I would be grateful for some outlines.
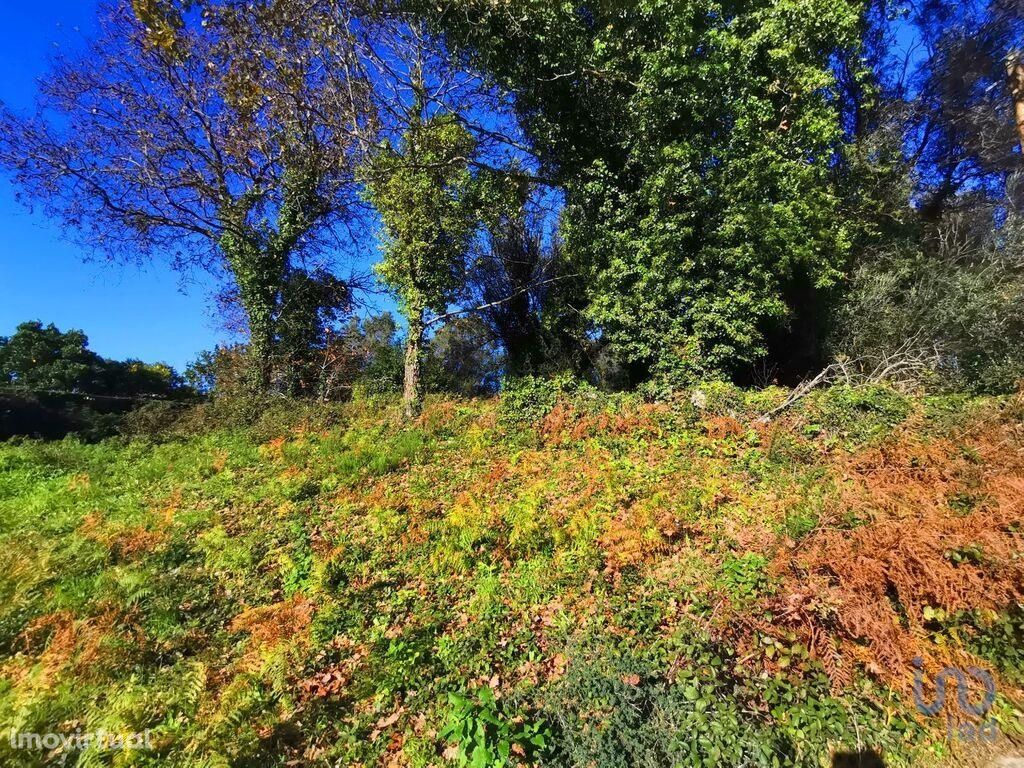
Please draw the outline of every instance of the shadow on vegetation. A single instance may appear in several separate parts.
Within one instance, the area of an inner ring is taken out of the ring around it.
[[[885,768],[885,763],[881,756],[874,750],[865,750],[854,753],[838,753],[833,756],[832,764],[832,768]]]

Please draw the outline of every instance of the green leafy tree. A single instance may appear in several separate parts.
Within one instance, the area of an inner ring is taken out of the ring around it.
[[[482,1],[465,3],[465,12],[434,17],[460,48],[504,86],[515,92],[522,119],[549,172],[566,187],[565,248],[573,270],[588,274],[589,300],[586,313],[639,379],[658,374],[674,380],[741,373],[769,353],[768,340],[814,321],[801,312],[817,305],[842,275],[851,240],[832,170],[844,139],[832,63],[837,52],[858,48],[862,7],[851,0],[737,0],[645,0],[635,3],[549,4],[524,1],[496,4]]]
[[[95,391],[99,385],[98,374],[101,364],[101,357],[88,348],[88,337],[80,330],[61,331],[52,323],[45,326],[39,321],[20,323],[12,337],[0,337],[0,379],[6,386],[29,390],[51,390],[71,392]]]
[[[427,327],[427,312],[441,313],[445,310],[462,284],[466,256],[476,220],[472,191],[473,177],[469,165],[475,148],[472,136],[451,114],[440,114],[423,117],[424,101],[418,96],[410,112],[409,124],[398,146],[385,145],[371,162],[367,171],[367,195],[382,219],[385,231],[384,258],[378,269],[381,279],[397,294],[408,325],[405,356],[403,398],[410,416],[417,408],[422,396],[421,373],[424,339]]]
[[[161,363],[150,364],[134,359],[120,361],[106,359],[88,348],[88,337],[80,330],[62,331],[53,324],[31,321],[20,324],[11,337],[0,337],[0,383],[7,389],[28,394],[44,393],[94,395],[119,397],[172,396],[186,393],[181,379],[171,366]]]
[[[402,387],[404,370],[403,349],[394,317],[388,312],[358,321],[352,320],[349,332],[343,335],[343,342],[352,352],[352,356],[356,361],[356,371],[352,378],[354,384],[367,394],[397,393]]]

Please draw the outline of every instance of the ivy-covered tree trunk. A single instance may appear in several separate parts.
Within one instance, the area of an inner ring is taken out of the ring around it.
[[[442,311],[452,300],[465,270],[465,259],[477,217],[470,190],[474,180],[468,160],[476,153],[476,142],[455,115],[442,113],[427,116],[428,91],[423,69],[425,31],[417,25],[408,58],[413,99],[402,117],[405,127],[399,146],[388,143],[372,156],[364,172],[367,197],[381,216],[386,236],[384,258],[376,268],[385,283],[397,293],[408,323],[405,359],[403,398],[407,418],[415,415],[420,408],[422,347],[426,328],[425,315],[428,310]]]
[[[253,292],[257,294],[246,297],[246,292],[242,291],[242,303],[247,315],[250,332],[249,354],[250,362],[249,380],[251,389],[258,393],[266,393],[270,388],[272,376],[272,359],[274,344],[273,320],[274,310],[273,301],[266,298],[265,291]]]
[[[423,338],[425,330],[424,321],[424,310],[421,302],[408,308],[408,318],[409,328],[406,343],[404,375],[403,401],[406,414],[410,418],[418,414],[420,409],[422,396],[421,385],[421,369]]]
[[[249,350],[249,388],[256,393],[263,393],[269,390],[272,376],[272,364],[275,336],[274,324],[279,292],[285,271],[286,257],[274,249],[268,250],[260,247],[254,238],[235,234],[238,224],[221,238],[220,244],[231,272],[238,287],[240,303],[245,313],[250,335]]]
[[[1009,84],[1013,101],[1014,117],[1017,129],[1018,137],[1022,152],[1024,152],[1024,53],[1015,50],[1007,57],[1006,64]]]

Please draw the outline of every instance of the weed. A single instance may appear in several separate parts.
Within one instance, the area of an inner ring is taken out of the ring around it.
[[[552,739],[550,729],[541,722],[534,721],[521,715],[510,715],[500,707],[491,690],[485,687],[472,697],[449,693],[449,710],[446,723],[439,735],[441,739],[452,742],[454,748],[445,755],[454,757],[458,764],[475,768],[500,768],[513,762],[526,762],[534,760],[546,752]]]
[[[983,665],[998,674],[1000,727],[1010,732],[1013,707],[1020,706],[1024,470],[1018,405],[996,400],[929,403],[886,390],[817,392],[767,426],[751,419],[782,401],[783,391],[752,393],[716,383],[654,402],[597,393],[567,382],[533,380],[496,401],[428,401],[419,419],[408,423],[394,400],[368,400],[317,410],[279,402],[260,414],[185,413],[157,439],[0,444],[0,721],[31,733],[87,728],[152,729],[158,749],[125,762],[140,766],[439,765],[448,764],[579,766],[687,765],[816,766],[831,750],[855,749],[857,732],[896,766],[932,755],[943,738],[918,720],[906,687],[908,659],[921,653],[929,664]],[[42,766],[47,756],[13,752],[0,739],[0,764]],[[81,765],[106,764],[110,755],[82,755]]]

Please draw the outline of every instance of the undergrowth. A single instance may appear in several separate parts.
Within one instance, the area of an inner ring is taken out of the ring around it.
[[[1019,738],[1024,518],[1024,407],[1019,399],[924,400],[881,389],[816,392],[769,423],[756,418],[785,400],[784,390],[745,392],[719,383],[655,402],[533,382],[496,401],[431,401],[416,422],[404,422],[397,404],[385,401],[333,406],[328,413],[284,405],[219,426],[208,411],[161,423],[161,432],[99,443],[19,441],[0,446],[0,723],[11,733],[150,732],[152,750],[22,750],[0,739],[3,765],[323,766],[821,766],[837,753],[875,749],[892,765],[929,765],[972,746],[948,741],[944,718],[920,715],[913,701],[914,657],[922,657],[930,680],[942,666],[977,666],[993,673],[999,691],[990,714],[1005,737]],[[960,716],[950,695],[946,714]]]

